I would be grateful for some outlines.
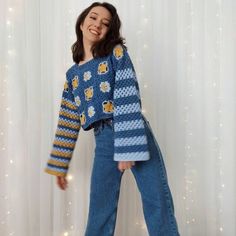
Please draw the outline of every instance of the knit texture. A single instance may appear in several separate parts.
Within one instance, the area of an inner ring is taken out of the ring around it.
[[[114,161],[142,161],[150,159],[144,125],[143,116],[141,110],[141,102],[139,88],[134,68],[128,53],[121,45],[117,45],[111,54],[105,57],[93,59],[81,65],[75,64],[67,71],[59,114],[59,119],[51,153],[45,171],[50,174],[60,176],[66,176],[79,133],[81,126],[85,131],[92,128],[94,122],[102,119],[113,118],[114,126]]]
[[[63,91],[59,115],[58,123],[52,150],[45,171],[50,174],[60,176],[66,176],[71,158],[73,153],[80,129],[81,128],[79,112],[74,100],[74,97],[72,93],[72,85],[66,80]]]
[[[113,116],[114,122],[114,161],[142,161],[150,159],[147,142],[147,139],[145,131],[143,117],[141,111],[142,108],[141,105],[140,93],[135,71],[131,60],[127,51],[120,46],[117,46],[113,52],[113,62],[115,73],[115,79],[114,94],[113,99],[115,107]]]

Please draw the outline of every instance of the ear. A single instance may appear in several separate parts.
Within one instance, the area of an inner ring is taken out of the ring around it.
[[[83,31],[83,23],[81,23],[80,26],[81,31]]]

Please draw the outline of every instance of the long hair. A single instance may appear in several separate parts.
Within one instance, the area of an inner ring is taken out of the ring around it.
[[[94,2],[79,15],[77,19],[75,28],[77,39],[76,41],[71,47],[72,52],[73,56],[73,60],[75,63],[79,63],[79,61],[83,60],[84,56],[83,36],[81,31],[80,26],[84,21],[86,17],[92,8],[97,6],[101,6],[105,8],[110,12],[111,16],[111,20],[109,26],[108,31],[103,39],[97,42],[92,46],[91,50],[94,58],[106,56],[111,53],[115,45],[120,44],[124,47],[126,48],[125,43],[125,39],[121,36],[120,32],[121,22],[117,13],[117,12],[116,8],[112,5],[106,2],[101,3],[99,2]]]

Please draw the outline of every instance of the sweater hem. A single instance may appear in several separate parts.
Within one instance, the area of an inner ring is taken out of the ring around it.
[[[54,171],[50,169],[46,168],[45,170],[44,168],[44,172],[45,172],[52,175],[57,176],[66,177],[67,173],[57,172],[59,171]]]

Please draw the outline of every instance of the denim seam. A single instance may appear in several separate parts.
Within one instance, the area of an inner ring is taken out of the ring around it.
[[[174,218],[174,214],[173,216],[174,211],[174,207],[173,210],[173,214],[170,209],[172,205],[171,203],[170,196],[169,192],[167,188],[167,183],[165,182],[168,182],[167,177],[167,173],[164,171],[163,166],[162,158],[163,158],[160,150],[156,140],[149,123],[146,119],[143,120],[146,120],[148,122],[146,122],[148,126],[150,131],[151,131],[152,138],[153,138],[157,147],[158,152],[161,158],[161,166],[160,164],[161,169],[162,181],[166,197],[168,205],[168,211],[170,219],[170,222],[172,226],[175,225],[173,220]],[[173,227],[172,230],[174,233],[178,235],[176,227]]]

